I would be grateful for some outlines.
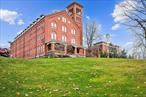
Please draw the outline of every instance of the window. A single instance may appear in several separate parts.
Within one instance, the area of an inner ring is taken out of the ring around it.
[[[66,36],[62,36],[62,41],[65,42],[66,42],[67,39]]]
[[[74,36],[76,32],[74,29],[71,29],[71,32]]]
[[[54,23],[51,23],[51,27],[55,26],[54,25]]]
[[[76,32],[74,29],[73,32],[74,36]]]
[[[44,45],[42,45],[42,53],[44,53]]]
[[[62,32],[64,32],[64,26],[62,26]]]
[[[44,34],[39,34],[41,35],[38,35],[37,39],[40,40],[44,39]]]
[[[40,46],[40,52],[43,53],[44,51],[44,45]]]
[[[56,29],[57,26],[55,22],[54,26]]]
[[[67,32],[67,28],[64,26],[62,26],[62,32]]]
[[[65,28],[65,32],[67,32],[66,26]]]
[[[62,17],[62,21],[66,23],[66,18],[64,17]]]
[[[73,13],[73,8],[69,10],[69,15],[72,15]]]
[[[60,20],[60,17],[58,17],[58,20]]]
[[[76,13],[80,15],[81,15],[81,10],[77,8],[76,9]]]
[[[70,21],[67,22],[70,24]]]
[[[42,46],[40,46],[40,53],[42,53]]]
[[[57,24],[53,22],[51,24],[51,28],[55,28],[56,29],[57,28]]]
[[[71,39],[71,43],[74,44],[75,44],[75,39]]]
[[[54,32],[51,33],[51,38],[52,40],[56,40],[56,33]]]

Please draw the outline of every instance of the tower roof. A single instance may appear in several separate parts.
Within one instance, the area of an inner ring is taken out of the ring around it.
[[[68,8],[73,5],[75,4],[83,8],[83,6],[76,2],[74,2],[67,6],[67,8]]]

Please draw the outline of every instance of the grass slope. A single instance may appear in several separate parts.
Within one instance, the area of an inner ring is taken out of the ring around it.
[[[0,58],[0,97],[56,97],[146,97],[146,61],[142,60],[138,60],[116,59],[107,59],[87,58],[65,58],[61,59],[61,58],[50,59],[44,58],[29,60],[12,59],[6,58]]]

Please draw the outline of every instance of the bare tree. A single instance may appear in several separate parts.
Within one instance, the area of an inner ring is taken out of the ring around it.
[[[99,24],[94,21],[89,21],[91,22],[86,23],[85,32],[85,37],[88,49],[89,48],[91,48],[94,42],[98,39],[99,39],[100,35],[99,34],[100,28],[100,24]]]
[[[97,23],[93,20],[94,21],[89,21],[86,23],[85,30],[85,41],[87,45],[87,56],[93,56],[91,57],[96,56],[96,51],[94,47],[93,46],[94,43],[98,41],[98,39],[100,39],[101,38],[99,34],[100,28],[101,30],[101,25]]]
[[[139,51],[139,53],[144,54],[146,54],[142,52],[146,52],[146,0],[124,0],[123,3],[119,4],[119,6],[122,10],[124,12],[120,15],[124,18],[121,22],[121,24],[122,24],[128,27],[128,29],[130,29],[134,34],[136,41],[134,42],[134,46],[137,46],[133,48],[139,48],[139,49],[137,53],[134,50],[134,52],[136,55]],[[145,57],[143,54],[143,58],[145,58]]]
[[[135,39],[133,46],[133,54],[132,54],[135,59],[140,59],[141,58],[146,59],[146,50],[144,46],[142,44],[141,46],[141,41],[138,35],[137,36],[136,34]]]

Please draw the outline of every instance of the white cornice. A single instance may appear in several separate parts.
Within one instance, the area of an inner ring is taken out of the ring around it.
[[[35,20],[37,21],[35,21],[31,24],[18,35],[16,36],[14,42],[16,40],[21,36],[27,31],[31,28],[37,23],[45,17],[43,14],[41,17],[40,15],[40,17]]]

